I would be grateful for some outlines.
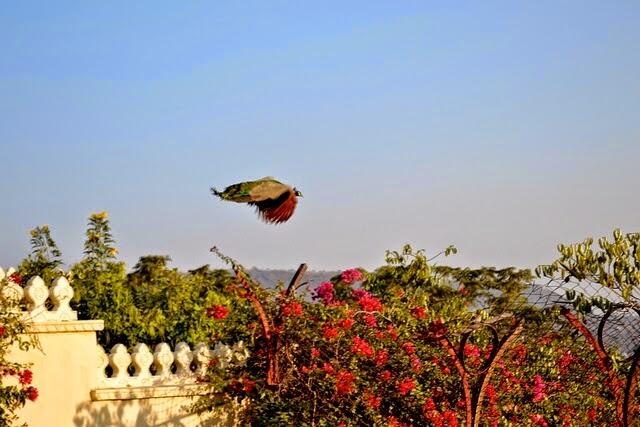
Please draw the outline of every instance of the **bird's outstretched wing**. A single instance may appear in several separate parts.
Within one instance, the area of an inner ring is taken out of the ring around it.
[[[287,221],[294,213],[297,203],[297,198],[293,190],[289,189],[287,191],[283,192],[276,198],[266,198],[262,200],[253,202],[248,203],[255,206],[261,219],[268,223],[278,224]]]

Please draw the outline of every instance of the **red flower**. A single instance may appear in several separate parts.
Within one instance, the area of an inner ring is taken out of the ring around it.
[[[397,339],[399,334],[398,333],[396,329],[392,325],[388,325],[387,330],[388,334],[392,340],[396,340]]]
[[[329,375],[333,375],[335,371],[333,367],[330,363],[326,362],[323,365],[322,369],[325,373]]]
[[[449,427],[458,427],[458,420],[455,412],[451,410],[447,410],[442,413],[443,420],[444,424],[445,425]]]
[[[372,357],[374,355],[374,351],[367,341],[357,336],[353,338],[351,352],[368,357]]]
[[[381,381],[387,381],[391,379],[392,375],[390,371],[388,370],[386,370],[380,373],[379,378]]]
[[[514,358],[520,360],[518,361],[522,361],[526,358],[527,354],[527,349],[525,345],[521,343],[520,343],[515,346],[513,350]]]
[[[21,277],[16,271],[9,276],[9,280],[10,280],[16,284],[21,285],[23,281],[22,277]]]
[[[329,325],[325,325],[323,329],[323,337],[328,340],[331,340],[337,338],[339,333],[338,329]]]
[[[31,384],[33,377],[33,373],[29,369],[25,369],[25,370],[21,372],[18,374],[19,378],[19,382],[24,385],[26,385]]]
[[[365,392],[364,397],[365,400],[367,404],[370,408],[375,409],[379,408],[382,398],[373,394],[369,392]]]
[[[424,404],[423,407],[423,411],[426,412],[434,411],[436,410],[436,406],[434,401],[433,398],[430,397],[426,399]]]
[[[567,350],[558,361],[558,365],[561,373],[565,375],[570,364],[574,362],[577,358],[572,354],[570,350]]]
[[[312,346],[311,352],[311,356],[312,358],[316,358],[320,356],[320,352],[317,348],[313,347]]]
[[[385,350],[381,350],[376,353],[375,360],[376,367],[377,366],[381,366],[387,363],[388,359],[388,352]]]
[[[405,395],[411,391],[416,387],[414,380],[411,378],[405,378],[399,383],[398,388],[399,393],[404,396]]]
[[[363,311],[373,312],[382,311],[383,306],[379,299],[373,296],[369,295],[365,295],[358,299],[358,302]]]
[[[407,425],[398,420],[395,416],[389,416],[388,418],[387,416],[388,426],[391,427],[407,427]]]
[[[415,351],[415,345],[411,342],[405,342],[402,346],[403,350],[408,354],[413,354]]]
[[[376,327],[377,325],[377,321],[375,316],[373,315],[368,314],[363,317],[364,322],[370,327]]]
[[[38,394],[38,389],[32,386],[29,386],[24,390],[26,394],[27,399],[34,401],[38,398],[39,392]]]
[[[348,371],[342,370],[344,371],[339,371],[336,375],[336,391],[338,395],[344,394],[348,394],[354,391],[353,387],[353,383],[355,380],[355,375]]]
[[[530,414],[529,417],[532,423],[535,425],[542,427],[548,427],[548,424],[543,416],[539,414]]]
[[[426,316],[426,311],[424,307],[416,307],[411,310],[412,315],[417,319],[424,319]]]
[[[443,336],[447,333],[447,328],[442,321],[443,320],[438,319],[438,320],[431,322],[428,328],[429,331],[432,336],[437,339]]]
[[[481,353],[479,347],[473,344],[465,344],[464,349],[464,355],[468,357],[477,358],[479,358]]]
[[[207,308],[207,316],[216,320],[220,320],[226,318],[228,315],[230,311],[227,307],[220,305],[214,305],[214,306]]]
[[[355,321],[351,318],[347,318],[342,320],[341,319],[338,323],[338,326],[341,328],[345,329],[349,329],[353,326],[354,322]]]
[[[303,312],[303,308],[301,304],[297,301],[290,301],[292,302],[284,303],[281,307],[282,315],[286,317],[297,317],[302,316]]]
[[[350,284],[354,282],[362,280],[363,277],[362,274],[359,270],[355,269],[350,269],[343,271],[341,274],[341,279],[344,283],[349,284]]]
[[[256,386],[256,382],[247,378],[243,378],[242,381],[243,387],[243,391],[249,393],[254,390],[255,386]]]

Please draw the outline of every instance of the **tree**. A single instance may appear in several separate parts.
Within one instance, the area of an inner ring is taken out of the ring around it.
[[[624,234],[618,229],[614,229],[612,241],[603,236],[598,241],[598,248],[594,247],[594,238],[587,238],[581,243],[576,243],[568,245],[562,244],[558,245],[559,258],[548,265],[541,265],[536,270],[537,277],[545,277],[567,290],[567,296],[581,313],[589,313],[594,306],[606,311],[610,306],[614,298],[636,308],[640,308],[640,302],[638,294],[634,292],[640,284],[640,233],[632,233]],[[613,298],[606,298],[594,294],[602,288],[608,288],[613,294]]]
[[[36,227],[30,231],[31,238],[30,241],[32,249],[32,253],[19,264],[18,271],[21,277],[30,278],[34,276],[40,276],[46,283],[50,283],[54,279],[64,273],[59,267],[63,264],[62,259],[62,255],[51,235],[49,227],[47,224]]]

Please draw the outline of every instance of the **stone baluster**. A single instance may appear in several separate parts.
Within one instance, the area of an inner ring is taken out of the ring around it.
[[[128,368],[131,363],[132,359],[126,348],[123,344],[117,344],[113,346],[113,347],[109,355],[109,361],[113,371],[112,377],[121,380],[125,380],[129,377]]]
[[[212,352],[204,342],[200,342],[194,347],[193,354],[193,358],[195,362],[196,368],[195,372],[198,376],[202,376],[206,374],[209,362],[212,357]]]
[[[233,357],[233,353],[232,349],[228,346],[222,343],[218,342],[214,348],[213,355],[216,359],[218,363],[218,367],[222,369],[227,369],[231,363]]]
[[[56,320],[77,320],[77,313],[71,309],[69,304],[74,294],[74,292],[68,281],[65,277],[58,277],[53,282],[52,286],[49,290],[49,296],[53,304],[52,317]]]
[[[47,310],[45,305],[49,292],[47,287],[42,279],[38,276],[34,276],[27,282],[27,286],[24,288],[25,298],[27,303],[27,307],[31,320],[46,320],[46,316]]]
[[[244,366],[249,356],[249,352],[245,345],[243,341],[239,341],[234,344],[232,348],[233,352],[233,361],[236,366]]]
[[[174,355],[167,343],[160,343],[156,345],[155,350],[153,355],[154,359],[153,365],[157,376],[166,377],[172,375],[171,366],[174,360]]]
[[[104,380],[108,378],[106,371],[107,366],[109,366],[109,358],[105,351],[103,347],[97,344],[97,364],[99,369],[98,378],[99,382],[104,382]]]
[[[138,343],[134,348],[132,354],[132,362],[135,370],[133,376],[135,377],[146,378],[150,377],[151,374],[149,369],[153,362],[154,358],[147,345],[142,343]]]
[[[191,363],[193,360],[193,355],[188,344],[184,342],[179,342],[176,346],[174,354],[175,358],[176,372],[177,377],[182,377],[192,375],[191,368]]]

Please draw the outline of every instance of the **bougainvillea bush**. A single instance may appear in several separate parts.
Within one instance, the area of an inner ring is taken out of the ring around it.
[[[309,295],[295,295],[284,290],[267,295],[243,275],[242,269],[230,259],[242,282],[241,293],[256,309],[257,317],[249,362],[245,367],[228,371],[212,370],[209,379],[218,393],[215,400],[201,402],[199,409],[232,399],[248,398],[244,416],[251,425],[380,426],[455,426],[464,424],[466,407],[459,369],[453,361],[463,359],[473,386],[474,375],[482,372],[492,352],[491,334],[481,329],[470,335],[459,356],[453,357],[437,338],[445,336],[457,347],[463,332],[473,324],[490,324],[500,335],[510,330],[516,318],[524,319],[525,329],[495,365],[491,382],[486,388],[480,425],[606,425],[613,415],[612,397],[595,365],[593,353],[555,313],[530,307],[517,296],[530,278],[530,272],[511,269],[462,270],[436,267],[421,251],[415,252],[407,245],[402,251],[387,253],[387,265],[370,274],[359,268],[348,270],[328,282],[318,284]],[[227,322],[234,307],[217,307],[209,311],[213,322]]]
[[[35,401],[38,396],[38,390],[33,384],[33,375],[27,366],[10,361],[10,350],[18,348],[27,351],[34,343],[31,338],[27,335],[20,308],[15,298],[12,288],[22,284],[22,277],[14,273],[0,279],[0,425],[5,426],[11,425],[17,420],[16,411],[25,405],[29,401]]]

